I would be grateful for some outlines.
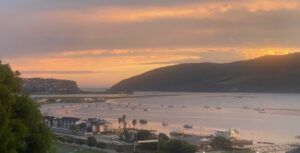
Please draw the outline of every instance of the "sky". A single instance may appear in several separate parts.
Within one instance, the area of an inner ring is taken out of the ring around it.
[[[182,63],[210,62],[223,63],[254,58],[266,55],[283,54],[300,51],[300,0],[171,0],[50,0],[0,0],[0,58],[4,63],[8,63],[16,70],[21,71],[23,77],[34,77],[68,79],[77,81],[80,87],[108,87],[123,79],[160,67]]]

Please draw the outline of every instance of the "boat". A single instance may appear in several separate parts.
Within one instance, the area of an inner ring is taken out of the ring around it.
[[[185,124],[183,127],[187,129],[192,129],[193,127],[193,125],[189,124]]]
[[[175,106],[171,105],[168,105],[169,108],[173,108]]]
[[[170,123],[163,121],[165,122],[162,122],[163,127],[164,126],[168,126],[169,124]]]
[[[263,109],[259,111],[259,113],[263,113],[262,114],[267,112]]]
[[[211,107],[206,105],[204,107],[205,109],[209,109]]]
[[[217,106],[216,109],[223,109],[219,106]]]
[[[139,119],[139,123],[143,125],[143,124],[147,124],[149,122],[145,119],[141,119],[140,121]]]
[[[300,135],[295,137],[296,139],[300,139]]]
[[[145,108],[146,109],[142,109],[145,111],[149,111],[149,109]]]
[[[256,108],[255,111],[257,111],[262,114],[267,112],[264,110],[266,109],[260,108]]]
[[[246,106],[244,106],[243,109],[250,109],[250,107]]]

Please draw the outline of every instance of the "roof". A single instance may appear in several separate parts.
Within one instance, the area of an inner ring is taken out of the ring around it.
[[[65,120],[78,121],[80,120],[80,118],[72,117],[62,117],[61,120]]]

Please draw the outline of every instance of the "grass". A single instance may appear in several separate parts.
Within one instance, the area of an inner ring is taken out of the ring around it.
[[[88,149],[81,148],[83,149],[79,150],[80,147],[76,147],[65,144],[63,144],[55,143],[54,146],[56,150],[57,153],[105,153],[100,151]]]

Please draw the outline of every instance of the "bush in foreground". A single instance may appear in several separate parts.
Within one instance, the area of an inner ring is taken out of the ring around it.
[[[28,97],[21,94],[21,87],[22,85],[21,80],[19,77],[20,73],[12,71],[9,65],[0,62],[0,153],[48,153],[52,151],[52,136],[50,131],[44,123],[43,124],[42,116],[36,104]]]
[[[187,143],[187,142],[180,140],[171,140],[166,144],[165,149],[165,151],[168,153],[195,153],[197,151],[197,147]]]

